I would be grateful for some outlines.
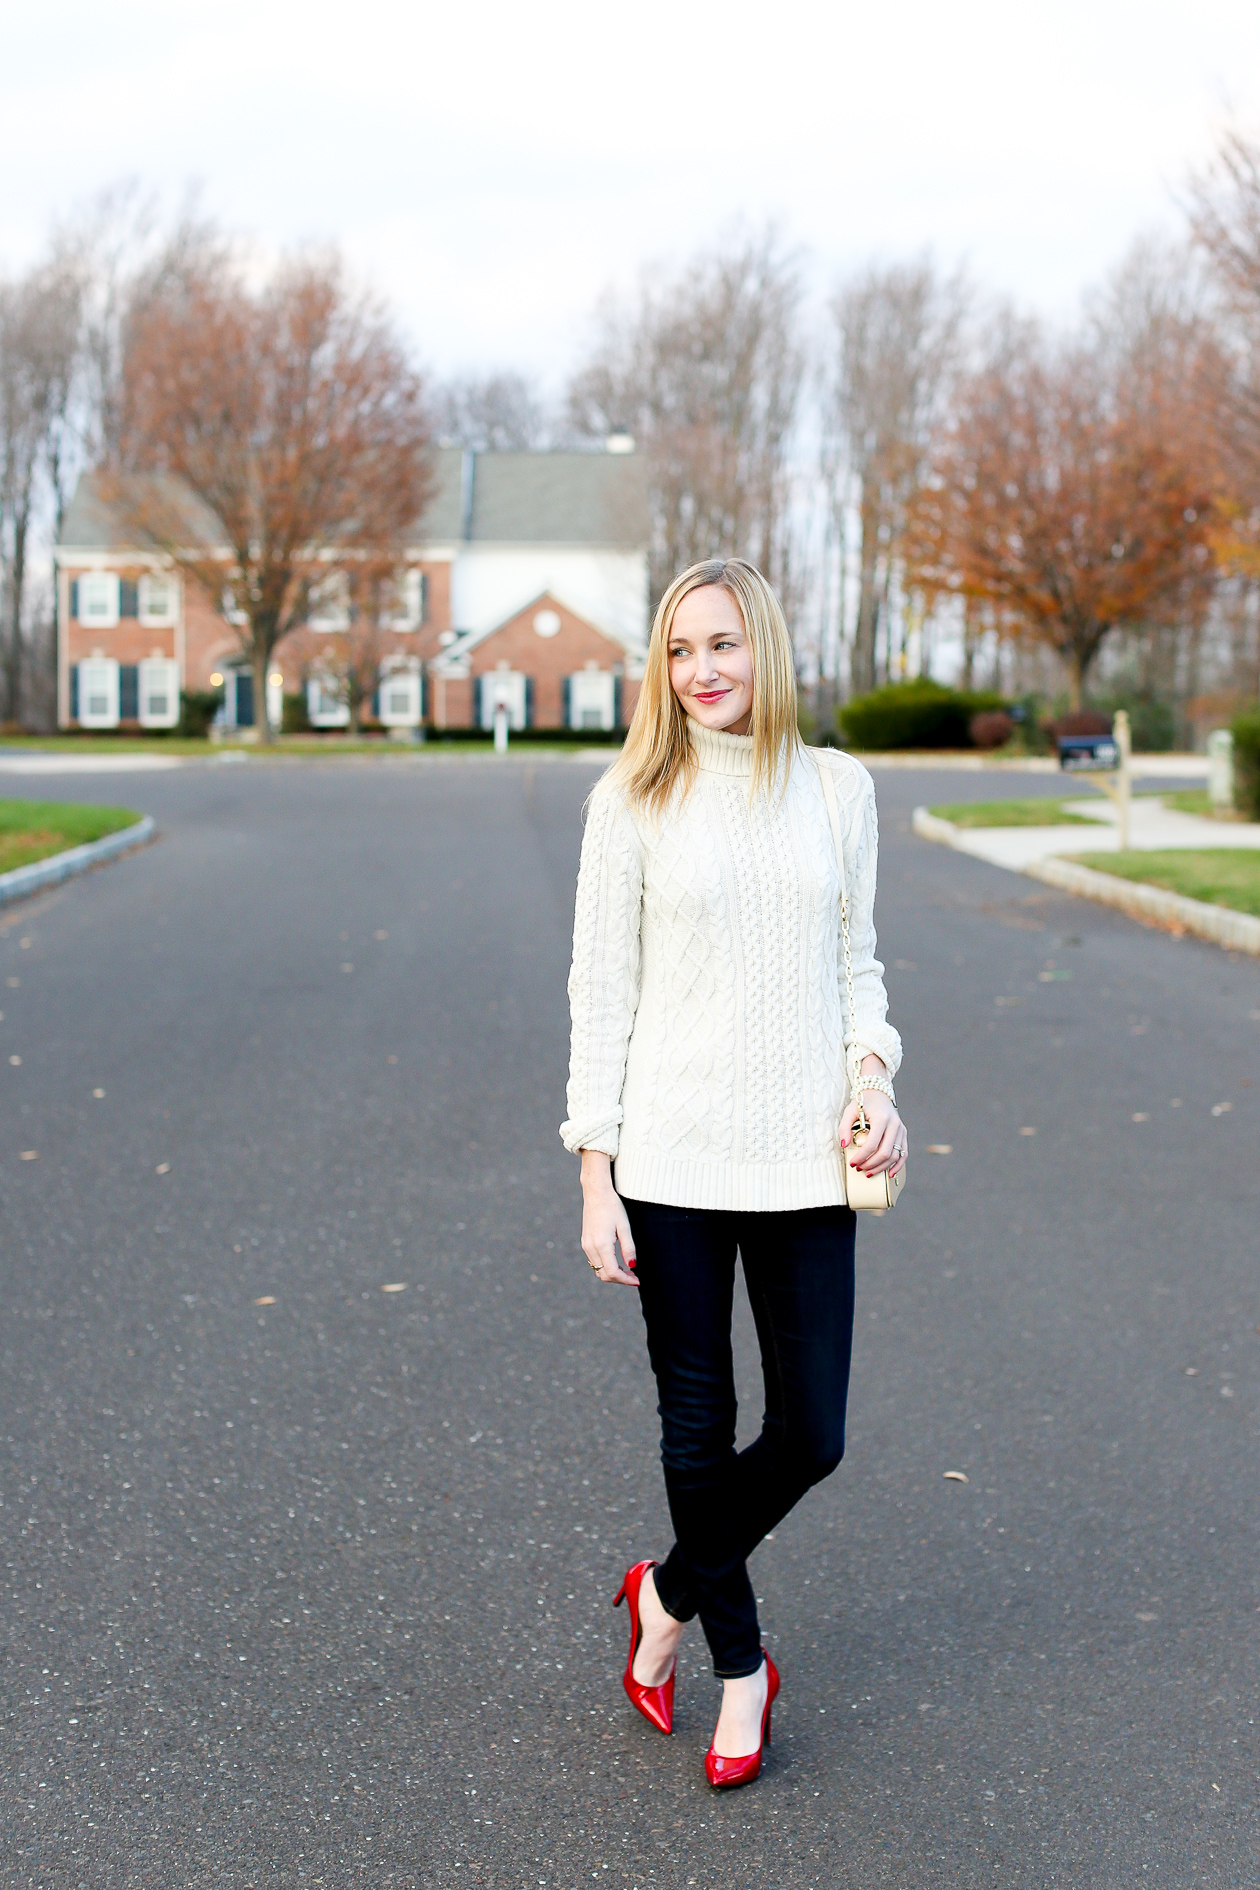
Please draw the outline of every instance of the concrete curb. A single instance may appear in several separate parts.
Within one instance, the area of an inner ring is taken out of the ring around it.
[[[94,842],[71,849],[0,875],[0,906],[81,873],[145,844],[155,835],[155,820],[147,815],[137,823]]]
[[[1260,956],[1260,919],[1050,856],[1023,867],[1024,873],[1058,889],[1105,904],[1130,916],[1176,933],[1189,933],[1229,949]],[[912,814],[912,830],[922,837],[956,848],[958,827],[918,806]]]

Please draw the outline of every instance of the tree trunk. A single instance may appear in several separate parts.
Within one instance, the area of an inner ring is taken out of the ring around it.
[[[8,647],[5,661],[6,683],[6,718],[17,724],[21,715],[22,641],[21,628],[25,573],[25,557],[29,503],[14,508],[13,529],[13,552],[10,569],[10,617]]]
[[[876,683],[876,646],[879,595],[876,586],[879,541],[879,518],[873,495],[868,498],[868,487],[864,484],[861,512],[862,534],[861,544],[859,606],[851,657],[850,680],[851,694],[857,696],[873,690]]]
[[[255,725],[260,743],[269,744],[274,739],[267,712],[267,680],[270,667],[270,654],[263,639],[255,637],[252,655]]]
[[[1078,712],[1083,708],[1085,678],[1092,654],[1083,650],[1078,646],[1071,645],[1067,652],[1067,668],[1069,695],[1069,707],[1072,712]]]

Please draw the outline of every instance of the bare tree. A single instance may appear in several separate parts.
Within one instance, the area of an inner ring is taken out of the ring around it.
[[[897,581],[907,509],[924,477],[930,441],[958,356],[968,294],[961,276],[942,282],[929,260],[884,269],[873,265],[839,291],[831,304],[836,349],[824,394],[823,465],[842,533],[844,517],[853,510],[860,521],[859,591],[855,632],[850,661],[850,687],[857,694],[875,687],[880,618],[887,624],[891,596]]]
[[[112,494],[138,529],[163,549],[218,602],[229,588],[260,707],[266,700],[266,678],[275,646],[306,617],[311,586],[338,570],[352,575],[394,561],[431,493],[430,426],[421,380],[382,308],[350,291],[335,257],[286,262],[260,289],[250,288],[241,269],[212,241],[204,241],[150,275],[125,324],[118,434],[113,459]],[[264,712],[259,733],[271,738]]]
[[[436,436],[442,444],[492,451],[539,450],[551,443],[545,406],[534,386],[523,374],[503,371],[479,377],[467,376],[450,379],[435,390],[432,403]]]
[[[701,255],[663,285],[648,277],[631,305],[608,296],[601,310],[597,343],[569,388],[569,412],[576,434],[592,439],[629,431],[647,456],[652,527],[651,588],[657,598],[677,571],[704,558],[736,554],[752,560],[793,603],[790,451],[803,369],[799,324],[800,287],[796,260],[784,254],[774,231],[736,239]]]
[[[32,531],[42,499],[51,487],[58,527],[63,500],[62,473],[80,345],[81,294],[77,276],[54,258],[15,284],[0,285],[0,575],[3,579],[4,613],[3,653],[4,713],[9,720],[20,719],[23,701],[25,610]]]

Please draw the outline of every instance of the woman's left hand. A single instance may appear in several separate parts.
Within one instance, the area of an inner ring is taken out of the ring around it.
[[[893,1175],[904,1165],[908,1151],[908,1134],[894,1104],[878,1090],[862,1093],[862,1104],[870,1124],[870,1134],[851,1166],[865,1174],[876,1175],[886,1171]],[[852,1142],[853,1128],[859,1113],[859,1102],[851,1100],[840,1118],[840,1147],[846,1151]]]

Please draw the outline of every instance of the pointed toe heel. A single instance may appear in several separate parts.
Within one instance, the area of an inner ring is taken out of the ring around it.
[[[623,1678],[623,1687],[632,1704],[659,1731],[667,1735],[672,1734],[675,1676],[672,1671],[665,1682],[656,1686],[646,1686],[634,1680],[633,1665],[641,1634],[639,1599],[643,1578],[656,1565],[654,1561],[643,1561],[628,1570],[624,1581],[613,1603],[616,1608],[624,1599],[629,1605],[630,1623],[629,1651]]]
[[[768,1681],[767,1697],[762,1717],[761,1740],[756,1750],[749,1754],[732,1758],[717,1754],[712,1743],[705,1757],[705,1774],[710,1785],[718,1789],[731,1789],[753,1782],[760,1774],[764,1748],[771,1744],[772,1707],[780,1689],[780,1676],[770,1656],[765,1652]]]

